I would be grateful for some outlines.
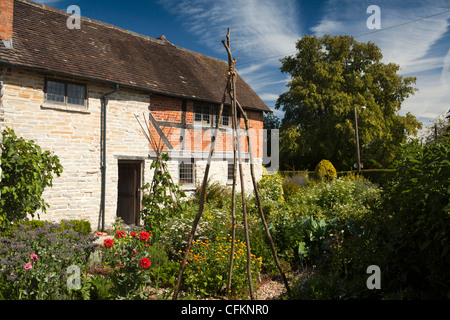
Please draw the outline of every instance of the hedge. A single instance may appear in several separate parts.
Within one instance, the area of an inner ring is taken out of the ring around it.
[[[384,186],[387,182],[392,180],[395,174],[396,170],[394,169],[363,169],[361,172],[363,177],[374,183],[379,185]],[[307,174],[309,178],[315,179],[315,171],[279,171],[279,174],[285,178],[290,177],[297,175],[301,176]],[[349,175],[355,175],[357,171],[337,171],[337,177],[341,177]]]

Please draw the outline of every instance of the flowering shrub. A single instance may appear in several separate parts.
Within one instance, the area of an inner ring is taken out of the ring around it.
[[[197,294],[204,295],[214,294],[220,291],[227,285],[228,277],[230,253],[231,253],[231,237],[217,237],[212,240],[207,239],[203,241],[197,240],[192,245],[187,262],[185,274],[183,279],[186,286],[194,290]],[[247,265],[247,249],[245,243],[236,239],[233,259],[232,284],[231,288],[236,294],[248,288]],[[251,256],[251,269],[254,282],[261,270],[262,262],[262,257],[257,258],[253,253]]]
[[[130,232],[128,235],[125,231],[117,230],[114,239],[105,239],[102,246],[103,260],[113,269],[111,278],[116,288],[119,297],[136,298],[145,296],[145,287],[150,281],[148,271],[151,265],[149,251],[151,232]]]
[[[70,229],[62,230],[61,225],[43,222],[34,227],[30,225],[17,225],[5,236],[0,238],[0,296],[6,299],[65,299],[71,296],[66,283],[67,277],[67,268],[72,265],[82,266],[86,264],[89,257],[96,245],[92,242],[96,239],[89,235],[85,235]]]

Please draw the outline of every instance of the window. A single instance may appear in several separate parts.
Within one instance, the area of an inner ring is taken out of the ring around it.
[[[233,166],[234,164],[232,163],[228,163],[227,179],[229,180],[233,180],[233,175],[234,177]]]
[[[179,165],[179,182],[181,183],[188,184],[192,184],[194,179],[193,177],[194,169],[194,163],[192,162],[181,162]]]
[[[208,125],[215,126],[218,117],[219,107],[215,105],[206,105],[196,104],[194,107],[194,124]],[[230,107],[224,107],[222,114],[220,125],[226,127],[230,126]]]
[[[47,80],[45,88],[45,100],[49,102],[68,105],[85,106],[86,104],[86,86],[84,85],[54,80]]]
[[[194,108],[194,123],[199,124],[205,125],[209,125],[210,123],[210,106],[208,105],[195,105]]]
[[[230,126],[230,108],[224,107],[221,121],[221,125],[226,127]]]

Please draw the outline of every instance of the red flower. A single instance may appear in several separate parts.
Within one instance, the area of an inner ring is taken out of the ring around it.
[[[134,232],[129,235],[133,237],[137,236],[137,233]]]
[[[136,254],[137,253],[136,249],[133,249],[133,254]]]
[[[139,237],[139,239],[143,241],[147,241],[150,236],[151,235],[147,232],[140,232]]]
[[[113,244],[114,240],[112,239],[105,239],[104,242],[104,246],[108,248],[112,246],[113,246]]]
[[[139,264],[142,269],[146,269],[150,267],[151,263],[151,261],[147,258],[142,258],[139,263]]]
[[[124,231],[118,230],[117,230],[116,234],[119,239],[126,236],[126,233]]]

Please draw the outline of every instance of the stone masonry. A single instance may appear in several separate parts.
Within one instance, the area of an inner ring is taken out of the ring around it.
[[[58,156],[64,169],[60,177],[54,179],[52,188],[44,191],[44,199],[50,204],[46,214],[41,214],[41,219],[56,221],[63,219],[81,219],[90,221],[93,229],[99,228],[100,224],[101,177],[100,158],[101,97],[104,93],[113,90],[113,85],[83,81],[87,86],[87,107],[83,108],[51,104],[45,101],[44,87],[46,74],[15,67],[0,66],[0,80],[2,84],[0,106],[1,125],[14,129],[17,135],[27,140],[33,140],[45,150],[51,150]],[[118,194],[118,160],[136,160],[142,162],[141,185],[151,181],[152,173],[149,168],[152,154],[147,140],[142,132],[135,116],[152,113],[157,121],[165,121],[170,117],[171,123],[182,123],[182,99],[169,97],[126,88],[120,88],[117,92],[108,97],[107,117],[106,200],[105,226],[110,226],[116,217]],[[196,151],[194,184],[182,186],[188,191],[193,191],[203,179],[210,140],[203,135],[200,140],[193,130],[193,114],[194,102],[186,100],[185,120],[192,132],[189,143],[180,144],[180,134],[181,126],[174,127],[169,138],[174,150],[168,150],[172,158],[168,165],[174,181],[178,182],[178,159],[172,156],[179,150]],[[210,173],[211,179],[225,184],[230,183],[227,177],[227,166],[232,156],[231,146],[223,141],[229,141],[223,129],[216,145],[216,152],[223,152],[223,158],[213,161]],[[248,111],[252,128],[256,130],[252,145],[257,179],[262,176],[262,134],[257,130],[262,129],[262,111]],[[244,164],[245,172],[245,186],[248,191],[253,191],[248,161]],[[244,134],[242,138],[242,150],[248,152]],[[198,159],[197,155],[202,155],[204,159]]]

